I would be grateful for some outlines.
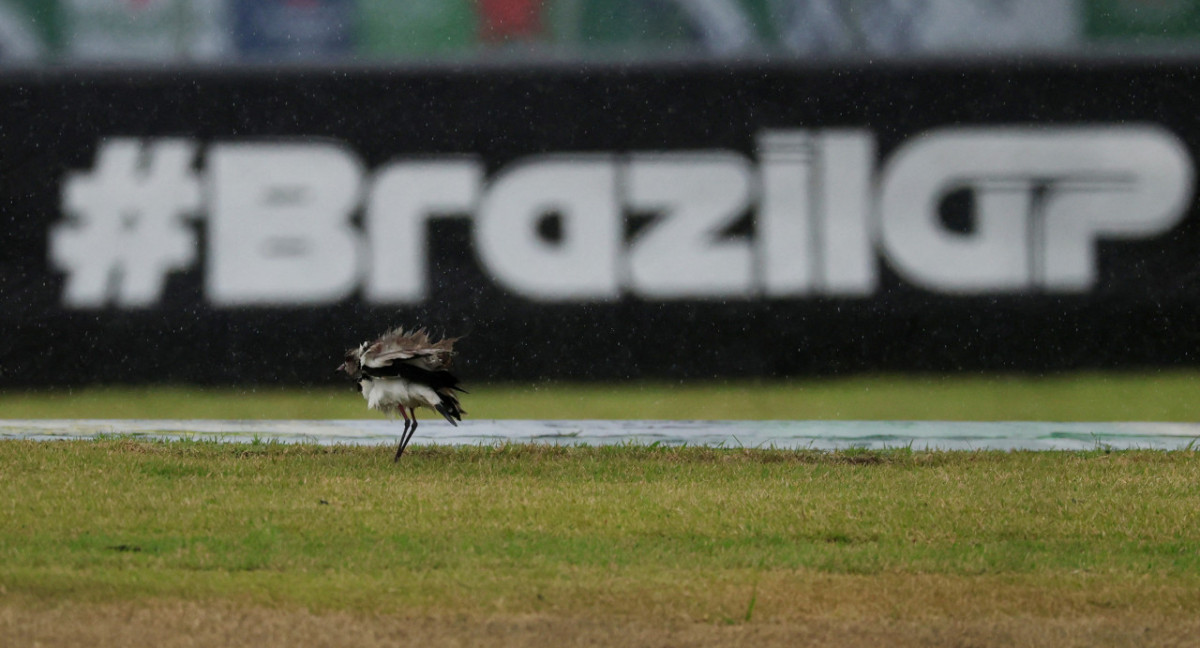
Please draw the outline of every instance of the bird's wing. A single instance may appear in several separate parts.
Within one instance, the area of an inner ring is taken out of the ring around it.
[[[438,369],[445,363],[435,351],[428,350],[408,351],[398,350],[365,359],[364,366],[378,368],[389,366],[398,363],[410,364],[431,370]]]
[[[410,333],[400,329],[395,329],[371,344],[363,354],[363,364],[368,367],[381,368],[400,362],[413,365],[428,370],[441,370],[449,368],[453,354],[454,337],[432,342],[424,328]]]

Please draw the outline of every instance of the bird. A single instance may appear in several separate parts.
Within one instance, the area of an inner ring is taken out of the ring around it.
[[[355,380],[370,409],[379,410],[390,416],[398,412],[405,421],[400,441],[393,461],[398,462],[417,428],[416,408],[428,407],[438,412],[455,427],[465,413],[455,392],[467,393],[459,384],[459,379],[449,371],[454,355],[453,345],[459,338],[432,339],[426,329],[407,330],[398,326],[374,340],[365,341],[345,353],[344,361],[335,371],[345,373]]]

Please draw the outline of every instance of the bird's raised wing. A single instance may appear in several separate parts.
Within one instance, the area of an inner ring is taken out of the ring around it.
[[[410,364],[431,371],[445,370],[449,368],[454,354],[453,347],[456,338],[447,338],[440,340],[431,340],[425,328],[409,332],[400,327],[385,334],[368,346],[363,355],[363,364],[368,367],[379,368],[390,366],[396,363]]]

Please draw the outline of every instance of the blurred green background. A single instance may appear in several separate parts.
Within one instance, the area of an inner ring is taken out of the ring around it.
[[[101,61],[232,61],[268,59],[399,61],[428,60],[492,60],[498,55],[516,58],[768,57],[879,56],[939,55],[1150,50],[1192,48],[1200,32],[1200,3],[1192,0],[932,0],[917,3],[886,0],[709,0],[432,0],[397,2],[379,0],[0,0],[0,60],[46,63]]]
[[[1183,370],[1158,372],[1076,373],[1039,377],[1018,375],[875,376],[777,381],[689,382],[638,382],[618,384],[526,384],[466,385],[471,391],[462,398],[470,419],[670,419],[681,420],[774,419],[907,420],[1194,421],[1200,419],[1200,371]],[[353,385],[344,389],[260,388],[120,387],[0,392],[0,412],[4,418],[329,419],[378,418],[381,414],[369,410]],[[437,417],[422,411],[422,418]]]

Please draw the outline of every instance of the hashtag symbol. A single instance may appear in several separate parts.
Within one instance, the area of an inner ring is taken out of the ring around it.
[[[128,307],[147,307],[160,299],[168,273],[188,268],[196,259],[196,238],[187,221],[200,207],[200,183],[192,167],[197,145],[190,141],[169,139],[146,143],[131,139],[114,139],[101,143],[92,171],[70,173],[64,184],[62,200],[66,218],[50,232],[50,259],[66,276],[63,300],[68,307],[97,308],[112,303]]]

